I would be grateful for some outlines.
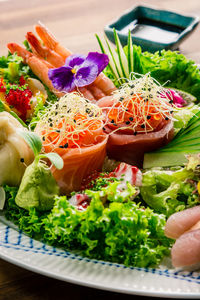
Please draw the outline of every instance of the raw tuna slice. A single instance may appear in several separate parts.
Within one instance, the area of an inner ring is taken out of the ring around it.
[[[112,133],[108,128],[106,131],[109,135],[107,146],[107,153],[109,157],[114,159],[118,161],[122,161],[140,168],[143,166],[144,153],[152,151],[157,149],[163,146],[169,142],[173,137],[174,132],[173,125],[172,121],[167,121],[163,127],[157,131],[154,132],[137,134],[136,136],[133,134],[124,134],[121,132]]]
[[[172,139],[174,134],[173,123],[173,107],[172,105],[173,101],[164,89],[159,85],[148,74],[140,78],[129,82],[123,85],[122,88],[113,93],[113,95],[105,97],[99,100],[97,104],[103,109],[105,117],[105,123],[104,130],[109,136],[107,146],[107,151],[108,157],[120,161],[136,166],[140,168],[143,166],[144,153],[153,151],[165,145]]]

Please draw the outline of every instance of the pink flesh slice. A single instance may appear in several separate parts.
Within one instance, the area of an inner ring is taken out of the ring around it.
[[[170,216],[166,223],[165,230],[165,234],[166,236],[171,238],[175,238],[175,239],[182,235],[183,233],[187,231],[193,226],[200,220],[200,206],[195,206],[197,207],[190,208],[180,212],[178,212]]]
[[[185,233],[178,238],[172,248],[171,253],[172,259],[172,263],[174,267],[182,267],[194,265],[200,262],[200,230],[194,230]]]

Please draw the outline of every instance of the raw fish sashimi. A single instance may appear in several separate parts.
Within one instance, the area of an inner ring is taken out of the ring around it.
[[[200,206],[196,206],[196,207],[186,209],[186,210],[179,212],[176,213],[170,216],[166,223],[165,230],[165,235],[168,237],[176,239],[177,238],[187,231],[197,223],[200,219]]]
[[[113,93],[113,96],[108,96],[103,98],[98,101],[98,105],[103,109],[105,116],[105,123],[104,130],[109,136],[107,147],[107,153],[110,158],[128,163],[142,168],[143,163],[144,153],[155,150],[165,145],[172,139],[174,134],[172,112],[173,114],[173,105],[165,89],[155,83],[153,79],[148,74],[143,77],[127,82],[129,83],[123,85],[121,89]]]
[[[191,266],[199,263],[200,261],[200,230],[192,230],[181,235],[176,241],[172,248],[171,253],[172,259],[172,263],[174,267],[180,267]]]
[[[184,267],[189,266],[193,268],[200,262],[200,206],[195,206],[197,207],[190,208],[180,212],[174,213],[176,214],[171,215],[167,221],[165,229],[165,236],[176,239],[175,243],[173,246],[171,251],[172,263],[174,267]]]
[[[107,146],[107,152],[108,156],[117,160],[123,161],[129,164],[135,165],[141,167],[143,162],[144,154],[145,152],[149,152],[159,148],[163,146],[169,142],[173,137],[173,122],[169,121],[159,130],[154,132],[143,134],[138,134],[136,137],[132,134],[123,134],[119,132],[113,133],[109,135]],[[111,133],[108,129],[107,133]]]
[[[94,171],[101,171],[106,154],[107,135],[103,131],[103,117],[101,109],[96,105],[86,100],[76,93],[69,93],[64,96],[47,111],[45,115],[41,116],[41,120],[36,127],[36,131],[41,137],[43,141],[44,152],[56,152],[63,158],[64,166],[62,170],[58,170],[52,166],[52,172],[60,187],[61,193],[69,195],[72,191],[76,191],[80,190],[83,179]]]
[[[57,182],[60,187],[61,193],[69,194],[73,191],[77,191],[80,190],[81,184],[83,179],[94,171],[101,171],[102,167],[106,154],[106,142],[107,140],[105,136],[102,141],[94,145],[89,147],[85,147],[80,149],[57,149],[56,152],[63,158],[64,164],[64,168],[61,170],[59,170],[54,167],[52,168],[52,172]]]

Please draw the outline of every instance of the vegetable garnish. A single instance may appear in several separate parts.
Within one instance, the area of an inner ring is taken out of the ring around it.
[[[135,71],[134,67],[132,41],[131,34],[129,31],[129,36],[128,40],[129,44],[128,46],[128,50],[130,50],[128,54],[128,59],[126,56],[122,46],[120,42],[120,40],[115,30],[116,29],[113,29],[115,41],[115,42],[117,46],[116,50],[111,43],[110,44],[107,38],[105,38],[105,40],[107,45],[106,49],[103,44],[98,35],[96,35],[99,44],[101,49],[102,53],[107,54],[109,58],[109,61],[108,68],[112,74],[114,78],[120,85],[126,81],[127,80],[124,79],[129,78],[130,73]]]
[[[92,83],[103,70],[107,65],[109,61],[107,54],[101,54],[97,52],[89,52],[88,56],[80,55],[71,55],[67,58],[64,66],[57,68],[48,70],[48,75],[50,80],[51,80],[54,87],[55,88],[60,91],[69,92],[75,90],[75,88],[82,87],[86,86]]]
[[[187,161],[186,154],[194,154],[200,152],[200,111],[198,107],[198,110],[190,120],[188,123],[186,128],[182,128],[177,134],[173,140],[167,145],[154,152],[146,153],[144,157],[144,163],[143,168],[150,168],[160,166],[166,167],[175,166],[183,166]]]
[[[109,63],[104,72],[110,79],[112,79],[117,87],[121,86],[130,76],[132,72],[143,74],[150,72],[151,76],[157,80],[162,84],[166,83],[167,80],[170,87],[184,91],[193,95],[194,96],[199,97],[200,93],[200,72],[198,67],[192,59],[188,59],[177,51],[163,50],[160,52],[156,52],[153,54],[149,52],[142,52],[142,48],[132,43],[132,38],[130,30],[128,37],[127,44],[124,48],[120,43],[120,39],[114,29],[115,44],[117,45],[116,49],[105,37],[106,47],[99,37],[96,35],[102,53],[107,54],[109,58]]]
[[[28,210],[33,207],[38,209],[42,211],[49,210],[53,207],[54,201],[54,197],[59,194],[59,187],[49,167],[43,159],[48,159],[57,169],[61,170],[64,165],[63,159],[56,153],[40,154],[42,147],[42,143],[39,137],[36,133],[25,131],[21,131],[20,134],[24,139],[33,151],[35,156],[33,163],[29,165],[26,169],[24,174],[16,196],[15,201],[18,206]],[[21,158],[22,163],[24,158]]]
[[[187,104],[186,100],[184,100],[182,96],[176,91],[171,89],[169,89],[170,92],[169,97],[170,101],[172,97],[173,101],[173,103],[178,107],[180,108],[186,105]]]
[[[192,170],[180,167],[179,169],[173,171],[171,170],[164,170],[160,168],[151,169],[143,173],[143,178],[142,185],[140,189],[141,195],[142,200],[146,202],[148,206],[154,209],[155,212],[164,214],[168,217],[175,212],[183,210],[187,208],[195,206],[199,204],[199,199],[196,186],[198,178]]]
[[[115,131],[123,129],[130,129],[134,132],[139,133],[145,133],[153,131],[165,120],[173,120],[173,110],[175,109],[172,98],[171,91],[164,88],[155,80],[149,75],[151,74],[147,74],[138,78],[137,74],[133,79],[122,85],[120,89],[113,93],[113,104],[111,108],[108,108],[107,117],[107,124]]]
[[[32,93],[25,81],[23,77],[24,76],[20,76],[19,84],[6,84],[3,80],[3,78],[0,79],[0,97],[3,101],[5,103],[11,107],[11,108],[16,110],[22,120],[25,121],[27,115],[27,111],[31,109],[31,107],[30,102],[32,97]]]
[[[51,213],[41,212],[33,208],[26,210],[22,209],[15,204],[16,188],[11,188],[6,186],[7,201],[6,206],[6,217],[17,225],[22,230],[32,237],[41,239],[46,243],[68,249],[78,249],[84,255],[102,260],[123,263],[128,266],[146,267],[158,265],[166,254],[167,256],[170,251],[171,240],[165,237],[164,232],[165,220],[165,216],[161,214],[157,214],[149,208],[145,208],[131,201],[125,202],[110,202],[106,208],[102,203],[99,193],[94,194],[97,198],[93,198],[87,210],[83,211],[78,210],[68,202],[65,196],[55,198],[54,206]]]
[[[49,159],[52,164],[59,170],[63,168],[63,159],[56,153],[40,153],[42,149],[42,142],[40,138],[36,133],[28,131],[20,131],[19,133],[24,139],[33,151],[35,157],[35,161],[38,163],[40,159],[45,159],[45,158]]]
[[[64,96],[56,103],[52,105],[42,117],[38,123],[36,127],[36,132],[42,137],[43,145],[47,153],[51,147],[52,151],[58,148],[79,148],[82,146],[90,146],[98,143],[98,136],[101,136],[103,133],[102,126],[103,128],[103,117],[102,110],[96,105],[86,100],[77,93],[71,93]]]

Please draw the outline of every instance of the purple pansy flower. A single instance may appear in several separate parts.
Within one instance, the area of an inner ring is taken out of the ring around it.
[[[54,69],[50,69],[48,72],[49,79],[51,80],[53,85],[56,90],[68,92],[73,91],[77,87],[83,87],[88,85],[92,83],[108,64],[109,60],[108,56],[105,54],[101,54],[97,52],[90,52],[87,56],[81,55],[72,55],[67,58],[64,66]]]

